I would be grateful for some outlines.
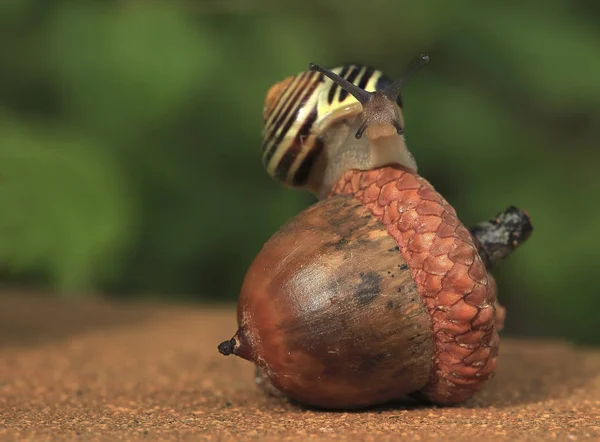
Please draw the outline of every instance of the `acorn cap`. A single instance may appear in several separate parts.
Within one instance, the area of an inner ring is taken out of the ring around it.
[[[385,167],[364,172],[348,171],[332,190],[331,195],[344,194],[352,195],[367,207],[386,227],[390,235],[395,239],[417,285],[418,291],[432,319],[435,350],[433,357],[433,367],[428,384],[421,392],[429,399],[438,404],[452,404],[462,402],[479,390],[494,373],[500,340],[495,326],[497,305],[495,284],[490,284],[487,271],[470,233],[460,222],[455,211],[427,180],[401,167]]]

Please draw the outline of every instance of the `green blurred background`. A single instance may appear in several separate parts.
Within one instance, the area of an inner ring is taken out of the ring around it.
[[[6,286],[23,285],[74,298],[97,292],[116,298],[235,302],[245,271],[262,245],[280,225],[315,200],[308,193],[283,188],[264,173],[260,160],[262,106],[268,86],[315,63],[330,67],[350,61],[374,65],[394,78],[418,52],[430,52],[433,61],[410,82],[404,93],[407,140],[423,174],[457,210],[466,226],[491,217],[511,204],[529,210],[536,228],[531,239],[495,272],[508,313],[508,335],[564,337],[587,344],[600,344],[598,271],[600,213],[598,168],[600,161],[600,2],[549,0],[543,3],[455,1],[403,2],[305,2],[291,9],[289,4],[246,1],[99,1],[1,0],[0,5],[0,281]]]

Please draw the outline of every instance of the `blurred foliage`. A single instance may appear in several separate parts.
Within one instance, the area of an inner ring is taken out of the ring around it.
[[[304,69],[311,60],[330,67],[350,60],[371,64],[395,77],[418,52],[429,51],[433,62],[411,81],[404,95],[407,138],[422,173],[454,205],[466,226],[488,218],[512,204],[530,211],[536,231],[529,242],[497,270],[502,300],[509,310],[508,331],[516,334],[562,336],[588,343],[600,343],[596,313],[600,308],[597,275],[600,216],[598,166],[600,159],[600,8],[597,2],[550,0],[544,3],[455,1],[405,2],[307,2],[298,11],[276,2],[186,1],[89,1],[5,0],[0,3],[0,256],[3,282],[42,284],[66,295],[99,290],[117,296],[156,296],[235,301],[245,271],[260,247],[281,224],[315,200],[308,193],[282,188],[267,176],[260,163],[261,112],[266,91],[271,84]]]

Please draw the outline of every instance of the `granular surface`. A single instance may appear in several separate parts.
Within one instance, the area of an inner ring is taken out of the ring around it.
[[[502,338],[497,376],[475,397],[460,407],[444,408],[397,404],[356,412],[327,412],[303,408],[283,400],[267,397],[253,385],[253,365],[236,357],[224,357],[217,352],[217,345],[236,331],[235,307],[120,305],[99,301],[70,302],[17,294],[0,296],[0,440],[353,440],[469,440],[474,441],[515,440],[600,440],[600,350],[574,348],[566,343],[543,341],[519,341]]]

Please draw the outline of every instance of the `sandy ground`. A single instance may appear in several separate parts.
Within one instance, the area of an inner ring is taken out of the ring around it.
[[[133,306],[117,306],[99,302],[68,303],[22,296],[15,297],[0,296],[0,439],[5,440],[317,440],[512,440],[600,440],[600,350],[581,350],[557,342],[503,340],[499,373],[478,396],[463,406],[448,409],[396,405],[359,412],[322,412],[299,407],[282,400],[266,397],[253,386],[253,370],[250,363],[231,357],[223,357],[216,350],[217,344],[232,335],[235,328],[234,309]]]

